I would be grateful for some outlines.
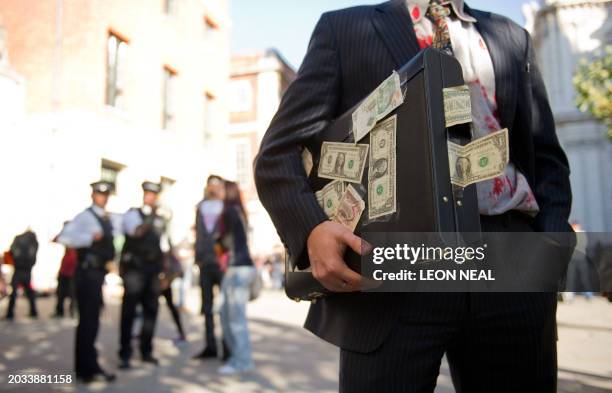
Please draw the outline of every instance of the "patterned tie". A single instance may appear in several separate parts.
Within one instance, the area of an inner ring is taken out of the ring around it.
[[[439,0],[431,0],[428,11],[428,15],[432,20],[435,27],[434,37],[432,46],[452,56],[453,54],[453,50],[450,38],[450,35],[446,17],[451,15],[451,9],[446,5],[441,5]]]

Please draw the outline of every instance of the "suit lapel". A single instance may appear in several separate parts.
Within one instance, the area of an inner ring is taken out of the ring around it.
[[[472,10],[466,5],[466,11],[477,19],[476,26],[488,47],[494,68],[497,105],[502,127],[510,127],[512,124],[516,107],[516,94],[517,70],[512,60],[511,54],[512,52],[508,46],[511,42],[507,42],[507,30],[501,31],[505,25],[491,20],[491,14],[489,13],[476,10]]]
[[[391,0],[376,7],[375,11],[372,17],[372,23],[391,54],[398,69],[409,61],[420,50],[410,15],[409,15],[405,0]]]

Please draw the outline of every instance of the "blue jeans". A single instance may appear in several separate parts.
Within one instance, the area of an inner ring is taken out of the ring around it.
[[[231,352],[228,364],[239,370],[244,370],[253,367],[251,355],[251,346],[247,322],[246,311],[246,305],[249,300],[251,283],[255,279],[256,269],[252,266],[240,266],[236,267],[229,267],[224,276],[221,287],[222,297],[222,303],[220,309],[220,314],[224,337]]]

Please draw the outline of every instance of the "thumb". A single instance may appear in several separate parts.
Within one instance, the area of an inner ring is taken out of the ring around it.
[[[348,231],[344,231],[343,239],[344,243],[349,247],[356,253],[359,255],[363,255],[367,253],[367,247],[368,243],[364,241],[353,233]]]

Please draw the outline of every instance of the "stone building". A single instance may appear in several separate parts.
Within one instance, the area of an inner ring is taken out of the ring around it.
[[[230,25],[228,0],[21,0],[0,2],[0,13],[6,32],[6,43],[12,68],[25,80],[25,114],[11,129],[0,128],[0,165],[11,170],[0,172],[0,182],[3,190],[0,206],[0,249],[8,247],[11,237],[29,225],[37,232],[42,244],[38,264],[34,272],[35,285],[42,289],[53,284],[62,248],[48,243],[65,221],[89,204],[89,183],[102,177],[116,182],[117,190],[109,205],[109,210],[117,214],[141,203],[141,182],[145,180],[161,181],[165,184],[164,204],[173,211],[173,234],[177,242],[190,231],[194,219],[195,205],[201,197],[206,176],[212,172],[232,177],[233,172],[227,170],[223,152],[227,142],[227,90],[230,66],[228,35]],[[0,109],[0,120],[15,110],[2,105]],[[19,93],[11,93],[7,101],[18,101]]]
[[[571,177],[574,199],[571,220],[580,224],[585,230],[593,232],[612,232],[612,177],[609,172],[612,167],[612,142],[605,136],[606,128],[588,114],[582,113],[577,109],[574,102],[576,94],[572,84],[572,79],[581,58],[591,59],[606,45],[612,45],[612,0],[542,0],[523,6],[528,28],[533,36],[538,62],[542,72],[554,114],[558,135],[569,157],[572,173]]]

